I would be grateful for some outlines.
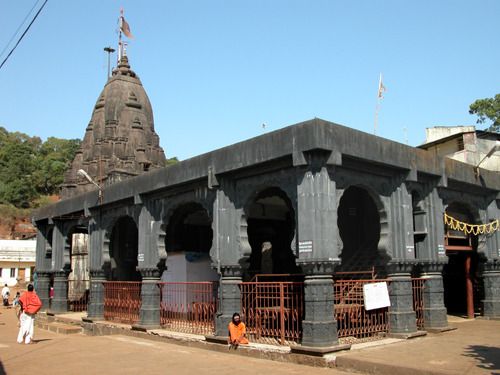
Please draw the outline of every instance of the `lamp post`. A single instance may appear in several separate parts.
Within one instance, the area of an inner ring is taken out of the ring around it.
[[[102,204],[103,198],[103,196],[102,187],[92,179],[86,171],[82,169],[77,170],[77,174],[83,177],[88,181],[93,184],[98,188],[98,194],[99,204]]]
[[[483,161],[492,156],[496,151],[500,151],[500,141],[496,141],[495,145],[491,148],[488,152],[474,168],[476,178],[479,177],[479,167]]]
[[[115,52],[115,49],[114,49],[110,47],[105,47],[104,50],[108,55],[108,73],[107,77],[109,80],[110,74],[110,55]]]

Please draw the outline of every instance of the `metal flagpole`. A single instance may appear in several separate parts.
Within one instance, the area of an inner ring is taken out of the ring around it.
[[[119,28],[119,32],[118,51],[118,62],[121,60],[123,52],[122,37],[123,16],[123,8],[120,9]]]
[[[384,84],[383,86],[382,77],[382,73],[380,73],[378,90],[377,97],[377,102],[375,111],[374,128],[374,132],[375,136],[377,134],[378,126],[378,116],[380,108],[381,100],[383,97],[383,93],[386,90]]]
[[[374,128],[374,135],[378,134],[377,133],[378,123],[378,115],[380,107],[380,98],[377,98],[377,102],[375,110]]]

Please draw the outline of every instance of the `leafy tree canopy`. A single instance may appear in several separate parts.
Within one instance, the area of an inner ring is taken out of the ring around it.
[[[492,122],[491,126],[486,130],[490,131],[500,133],[500,94],[496,94],[494,98],[479,99],[470,105],[469,112],[470,114],[474,114],[478,116],[477,123],[484,123],[488,120]]]
[[[64,172],[69,166],[81,141],[76,139],[68,140],[51,137],[44,142],[38,137],[31,137],[23,133],[15,132],[9,132],[4,128],[0,126],[0,204],[12,205],[18,208],[30,208],[36,206],[40,196],[57,194],[59,185],[63,182]]]

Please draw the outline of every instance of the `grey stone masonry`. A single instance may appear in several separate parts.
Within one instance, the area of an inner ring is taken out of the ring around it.
[[[500,261],[495,259],[495,261],[486,263],[484,273],[483,271],[484,285],[484,293],[485,297],[483,301],[483,313],[485,317],[492,319],[500,319]]]
[[[36,292],[40,299],[42,303],[42,310],[48,310],[50,301],[49,295],[49,291],[50,277],[51,273],[49,272],[37,271],[37,285]]]
[[[158,269],[140,269],[142,277],[141,296],[140,321],[136,326],[148,329],[156,328],[160,327],[160,290],[159,286],[160,278]]]
[[[417,332],[416,319],[416,315],[413,309],[413,296],[411,276],[410,272],[404,272],[404,270],[399,270],[396,272],[392,272],[388,275],[390,280],[389,294],[391,305],[389,311],[390,334],[411,334]]]
[[[428,269],[421,275],[425,280],[423,293],[424,301],[424,325],[425,329],[434,330],[444,329],[448,327],[447,312],[444,302],[443,296],[444,290],[443,283],[443,279],[441,274],[442,264],[435,264],[434,267],[425,267]]]
[[[228,325],[232,318],[233,312],[239,312],[241,315],[241,296],[239,284],[241,283],[241,276],[223,276],[220,281],[219,302],[219,308],[216,316],[215,327],[216,332],[215,333],[216,336],[227,336],[228,332]],[[244,315],[241,320],[245,320]]]
[[[103,282],[107,281],[106,280],[104,270],[91,270],[90,273],[90,299],[87,312],[88,318],[96,320],[104,320],[104,287]]]
[[[68,288],[68,273],[65,271],[56,271],[54,274],[54,296],[51,307],[51,311],[58,313],[68,312],[68,292],[67,294]]]
[[[305,277],[304,288],[305,318],[302,323],[303,330],[302,345],[313,347],[329,347],[338,344],[337,327],[337,323],[334,317],[334,293],[332,276],[328,275],[311,275]]]

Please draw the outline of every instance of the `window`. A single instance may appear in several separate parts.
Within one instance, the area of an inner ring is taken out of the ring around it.
[[[15,277],[15,273],[16,269],[15,268],[11,268],[10,271],[10,277],[13,278]]]
[[[457,141],[458,151],[464,150],[464,141],[462,137],[458,138]]]

